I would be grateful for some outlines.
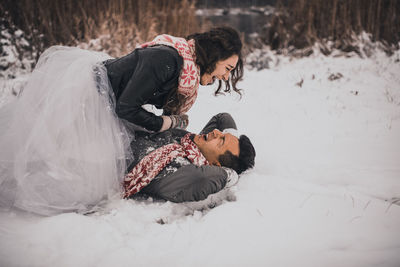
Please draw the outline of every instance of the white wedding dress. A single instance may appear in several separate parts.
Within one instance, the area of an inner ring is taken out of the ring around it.
[[[105,68],[100,62],[110,57],[105,54],[68,47],[55,46],[48,49],[42,54],[23,91],[17,98],[0,109],[0,209],[16,208],[44,215],[49,215],[65,212],[87,212],[100,203],[112,197],[120,197],[122,193],[122,182],[126,167],[126,162],[130,157],[130,136],[114,112],[114,96],[108,80]]]

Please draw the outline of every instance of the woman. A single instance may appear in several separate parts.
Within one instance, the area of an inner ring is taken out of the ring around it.
[[[126,166],[131,160],[130,144],[132,137],[121,118],[152,131],[160,131],[176,127],[184,128],[187,124],[187,118],[184,114],[194,102],[197,94],[198,84],[210,84],[216,79],[225,80],[225,91],[230,91],[230,81],[234,90],[238,91],[235,84],[242,76],[241,42],[237,32],[230,28],[218,28],[205,33],[195,34],[184,39],[164,35],[119,59],[111,59],[105,54],[87,51],[76,48],[55,46],[48,49],[42,54],[23,91],[18,98],[0,109],[0,207],[7,208],[14,207],[40,214],[49,215],[69,211],[86,212],[104,200],[121,196],[122,190],[121,184],[126,170]],[[152,104],[164,110],[164,116],[157,116],[142,109],[142,104]],[[222,89],[219,85],[216,94]]]
[[[157,116],[142,109],[142,104],[152,104],[164,110],[164,115],[175,115],[184,114],[195,101],[199,84],[206,85],[212,84],[215,79],[224,80],[226,86],[225,91],[230,92],[230,81],[234,91],[239,92],[235,85],[243,75],[243,65],[241,55],[242,44],[238,34],[234,29],[227,27],[220,27],[204,33],[190,35],[186,39],[163,35],[157,37],[152,41],[143,45],[125,57],[108,60],[105,64],[112,87],[117,100],[116,109],[118,116],[152,131],[162,131],[172,127],[184,127],[188,124],[186,115],[174,116]],[[221,90],[221,81],[216,93]],[[229,80],[231,71],[233,76]]]

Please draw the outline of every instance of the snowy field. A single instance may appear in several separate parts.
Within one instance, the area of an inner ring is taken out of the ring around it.
[[[240,102],[236,95],[213,97],[211,87],[201,87],[198,100],[190,112],[189,130],[198,132],[211,116],[219,112],[229,112],[235,118],[240,131],[251,138],[257,151],[256,168],[242,175],[235,188],[212,196],[204,202],[178,204],[150,200],[113,200],[92,215],[69,213],[51,217],[40,217],[15,211],[0,213],[0,266],[99,266],[255,266],[356,267],[361,266],[400,267],[400,52],[389,58],[379,52],[368,59],[316,56],[291,61],[287,58],[273,58],[275,64],[271,69],[259,71],[246,71],[244,80],[239,86],[245,90]],[[15,81],[2,80],[0,86],[2,103],[6,99]],[[18,84],[25,78],[19,77]]]

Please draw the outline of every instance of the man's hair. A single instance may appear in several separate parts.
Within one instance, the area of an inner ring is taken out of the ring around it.
[[[233,155],[230,151],[226,151],[223,155],[220,155],[218,159],[222,166],[230,168],[234,170],[239,174],[243,172],[248,169],[252,168],[254,165],[254,161],[256,153],[254,148],[249,138],[245,135],[241,135],[239,139],[239,156]]]

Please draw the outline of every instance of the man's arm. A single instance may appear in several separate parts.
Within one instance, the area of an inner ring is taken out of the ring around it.
[[[206,134],[216,129],[220,130],[221,132],[225,130],[226,129],[233,129],[237,130],[236,124],[234,120],[230,114],[228,113],[220,113],[214,116],[213,116],[200,133],[201,134]]]
[[[215,166],[199,166],[192,165],[187,165],[180,168],[175,172],[160,179],[153,180],[149,185],[144,188],[141,192],[151,196],[179,203],[180,202],[199,201],[207,198],[211,194],[215,193],[223,189],[226,185],[228,176],[226,171],[222,168]]]

